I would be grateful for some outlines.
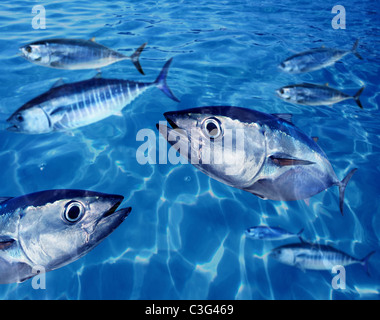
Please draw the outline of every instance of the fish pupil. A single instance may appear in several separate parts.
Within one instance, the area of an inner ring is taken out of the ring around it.
[[[16,118],[17,118],[17,120],[21,122],[25,120],[24,119],[22,115],[20,114],[18,114]]]
[[[211,136],[216,136],[218,133],[218,129],[217,125],[213,122],[209,122],[206,127],[206,128],[208,132]]]
[[[67,214],[68,219],[72,221],[74,221],[78,219],[80,213],[80,209],[79,206],[75,205],[76,206],[72,206],[69,210]]]
[[[24,49],[29,53],[33,52],[32,51],[32,48],[29,46],[28,46]]]

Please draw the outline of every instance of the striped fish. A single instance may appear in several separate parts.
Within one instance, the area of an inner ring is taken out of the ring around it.
[[[363,58],[357,53],[358,39],[353,46],[351,50],[344,50],[332,48],[327,48],[323,47],[319,48],[315,48],[310,50],[293,55],[282,62],[279,66],[280,70],[285,72],[294,74],[299,73],[309,72],[321,69],[334,64],[337,61],[341,59],[348,54],[352,53],[359,59],[363,60]]]
[[[324,245],[305,243],[299,243],[295,244],[291,244],[282,246],[272,250],[269,256],[285,264],[297,267],[303,270],[330,270],[335,266],[348,266],[354,264],[361,264],[368,273],[368,260],[374,253],[374,251],[370,253],[363,259],[357,259],[349,255],[330,246]]]
[[[12,126],[6,129],[10,131],[31,134],[38,134],[59,131],[64,131],[74,129],[94,123],[117,113],[148,89],[154,87],[158,88],[174,101],[179,101],[173,94],[167,85],[166,79],[172,59],[169,59],[164,66],[161,72],[155,81],[150,83],[145,83],[126,80],[96,78],[74,83],[60,85],[52,88],[47,92],[26,103],[20,108],[7,120]]]
[[[22,56],[29,61],[38,65],[59,69],[75,70],[88,69],[98,69],[119,61],[130,59],[141,74],[145,74],[139,62],[139,57],[147,43],[142,44],[131,56],[126,56],[95,42],[94,38],[89,40],[75,39],[54,39],[37,41],[23,46],[19,48]]]
[[[344,93],[336,89],[332,88],[327,85],[321,85],[306,83],[296,84],[285,86],[277,90],[276,91],[277,96],[285,101],[302,105],[316,106],[321,105],[332,105],[346,100],[353,99],[361,109],[364,109],[359,98],[365,87],[364,86],[358,90],[356,94],[352,96]]]

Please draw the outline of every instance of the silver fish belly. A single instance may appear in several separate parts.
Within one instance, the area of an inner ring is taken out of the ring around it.
[[[166,78],[172,58],[164,66],[156,81],[150,83],[146,83],[124,80],[95,78],[75,83],[61,85],[53,88],[47,92],[28,102],[20,108],[6,121],[13,125],[7,129],[10,131],[33,134],[46,133],[56,131],[63,131],[81,127],[99,121],[119,112],[127,105],[151,87],[157,87],[173,100],[178,101],[166,84]]]
[[[164,115],[172,128],[162,125],[158,125],[159,131],[177,151],[198,169],[209,176],[228,185],[247,191],[263,199],[290,201],[295,200],[306,199],[332,186],[338,186],[340,209],[343,213],[343,199],[346,186],[356,169],[352,170],[343,180],[339,181],[326,155],[313,139],[309,138],[291,123],[289,115],[278,114],[273,115],[238,107],[221,106],[219,107],[204,107],[164,113]]]
[[[9,283],[22,282],[36,275],[40,272],[47,272],[64,266],[78,259],[86,254],[102,241],[122,223],[131,211],[130,207],[116,211],[123,200],[123,196],[107,194],[83,190],[71,190],[64,189],[43,191],[14,198],[0,198],[0,283]]]

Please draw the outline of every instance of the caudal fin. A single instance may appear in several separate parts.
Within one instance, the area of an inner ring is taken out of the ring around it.
[[[173,57],[166,62],[157,78],[154,83],[161,91],[165,93],[168,97],[177,102],[180,102],[178,98],[176,98],[168,86],[166,82],[166,80],[170,65],[173,59]]]
[[[304,243],[304,241],[302,237],[302,234],[304,230],[304,228],[302,228],[297,234],[297,236],[301,242],[302,243]]]
[[[357,93],[353,96],[353,98],[357,104],[362,110],[363,108],[363,107],[359,98],[359,97],[363,91],[365,87],[364,85],[363,87],[359,89]]]
[[[347,185],[349,181],[353,175],[357,170],[357,168],[355,168],[351,170],[344,179],[340,182],[339,187],[339,205],[342,216],[343,215],[344,199],[344,193]]]
[[[367,274],[369,275],[368,266],[368,261],[371,256],[376,252],[374,251],[371,252],[365,257],[361,260],[361,264],[362,264]]]
[[[140,73],[144,75],[145,75],[140,64],[139,59],[141,53],[145,47],[147,43],[145,43],[139,47],[130,57],[130,58],[132,62]]]
[[[354,55],[361,60],[363,60],[363,59],[359,53],[357,51],[358,41],[360,40],[356,40],[356,42],[354,44],[352,49],[351,50]]]

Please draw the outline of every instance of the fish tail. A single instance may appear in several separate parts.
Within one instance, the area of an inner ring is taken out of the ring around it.
[[[353,98],[357,104],[362,110],[363,108],[363,107],[359,98],[359,97],[363,91],[365,87],[364,85],[363,87],[359,89],[357,93],[353,96]]]
[[[344,199],[344,193],[347,185],[349,181],[353,175],[357,170],[357,168],[355,168],[351,170],[346,176],[339,184],[339,205],[342,216],[343,215]]]
[[[301,242],[302,243],[304,243],[304,241],[301,235],[302,235],[302,234],[304,230],[304,228],[302,228],[297,234],[297,236]]]
[[[173,58],[171,58],[166,62],[157,78],[154,83],[161,91],[165,93],[168,97],[177,102],[179,102],[179,99],[174,96],[174,95],[168,86],[166,82],[166,80],[169,68]]]
[[[361,260],[360,261],[364,268],[367,274],[370,275],[368,269],[368,262],[369,258],[377,251],[373,251],[371,252],[365,257]]]
[[[361,60],[363,60],[363,57],[357,52],[357,48],[359,39],[357,39],[352,48],[351,51],[355,56]]]
[[[139,47],[130,57],[130,58],[132,62],[140,73],[143,75],[145,75],[139,61],[139,58],[141,53],[147,44],[148,43],[145,43]]]

